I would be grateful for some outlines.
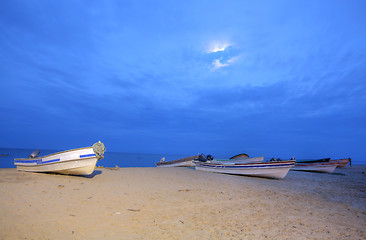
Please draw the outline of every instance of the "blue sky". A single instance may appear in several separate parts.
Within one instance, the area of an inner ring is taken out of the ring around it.
[[[88,146],[99,140],[105,143],[107,150],[125,152],[195,154],[200,152],[229,156],[243,151],[252,156],[313,158],[320,157],[351,157],[357,161],[362,161],[366,135],[366,17],[366,1],[360,1],[183,1],[30,1],[0,1],[0,124],[0,147],[64,149]]]

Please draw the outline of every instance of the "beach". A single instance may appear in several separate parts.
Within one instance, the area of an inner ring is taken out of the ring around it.
[[[366,166],[358,165],[342,169],[338,169],[332,174],[290,171],[284,179],[279,180],[202,172],[187,168],[97,168],[91,177],[85,177],[51,174],[20,172],[13,168],[0,170],[0,239],[366,239]]]

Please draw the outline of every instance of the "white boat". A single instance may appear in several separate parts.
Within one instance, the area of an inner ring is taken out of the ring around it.
[[[274,178],[281,179],[285,177],[290,169],[294,166],[296,160],[291,160],[287,161],[271,162],[249,163],[229,163],[221,162],[205,161],[207,162],[194,161],[196,170],[212,172],[221,173],[241,175],[259,177]]]
[[[296,162],[294,167],[290,170],[301,171],[307,171],[316,172],[327,173],[331,173],[335,170],[338,165],[338,163],[337,162],[333,162],[328,160],[328,163],[327,161],[323,161],[317,162],[316,161],[310,162]]]
[[[40,157],[38,157],[39,152],[35,151],[27,158],[18,158],[14,159],[14,163],[19,171],[36,172],[50,172],[63,174],[78,175],[88,175],[92,174],[95,168],[97,161],[104,157],[105,148],[103,143],[99,141],[90,147],[81,148],[64,151],[51,154]]]
[[[198,156],[199,155],[195,155],[195,156],[188,157],[175,160],[167,161],[165,161],[165,158],[162,158],[160,162],[156,162],[157,167],[193,167],[195,166],[193,162]]]

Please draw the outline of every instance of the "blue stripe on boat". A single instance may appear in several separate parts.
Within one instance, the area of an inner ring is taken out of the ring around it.
[[[94,157],[96,155],[94,154],[86,154],[84,155],[80,155],[80,158],[90,157]]]
[[[35,160],[15,160],[16,163],[36,163],[40,160],[43,160],[41,159],[37,159]]]
[[[54,159],[46,161],[42,161],[42,159],[35,159],[33,160],[15,160],[15,163],[36,163],[38,165],[49,163],[56,162],[60,161],[60,159]]]
[[[56,162],[60,161],[60,159],[52,159],[54,160],[50,160],[42,162],[41,164],[49,163]],[[38,163],[37,162],[37,164],[38,164]]]

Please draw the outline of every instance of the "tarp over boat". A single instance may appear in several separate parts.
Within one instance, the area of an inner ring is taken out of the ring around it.
[[[234,155],[234,156],[229,159],[240,159],[249,158],[249,155],[245,153],[241,153],[241,154]]]

